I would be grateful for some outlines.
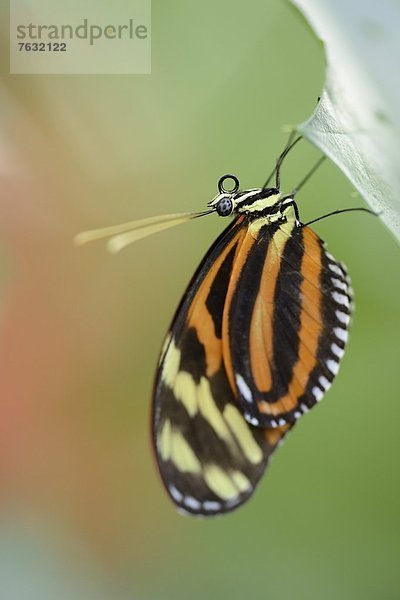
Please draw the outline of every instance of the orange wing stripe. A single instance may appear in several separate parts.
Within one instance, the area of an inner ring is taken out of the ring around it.
[[[197,292],[196,297],[191,304],[188,313],[187,321],[188,327],[195,327],[198,339],[204,347],[206,358],[206,373],[209,378],[216,373],[220,368],[222,359],[221,352],[221,340],[215,334],[215,329],[213,319],[206,305],[207,299],[213,282],[226,257],[237,243],[240,248],[240,243],[246,232],[240,229],[238,234],[234,237],[215,261],[201,284]]]
[[[250,358],[251,368],[255,383],[261,392],[266,392],[270,390],[272,386],[272,377],[270,361],[273,355],[273,312],[274,308],[273,304],[276,286],[280,265],[280,260],[275,247],[272,243],[269,245],[260,283],[260,290],[257,296],[253,311],[250,329]]]
[[[301,268],[303,279],[301,286],[302,307],[299,332],[300,342],[298,359],[294,367],[288,393],[273,404],[262,402],[259,407],[262,413],[276,415],[296,408],[299,397],[304,393],[310,374],[318,362],[316,357],[319,339],[322,329],[322,320],[321,303],[322,297],[320,289],[320,275],[322,267],[321,260],[321,250],[318,239],[307,227],[303,229],[304,250]]]
[[[229,309],[231,301],[237,286],[242,269],[247,259],[248,254],[256,241],[252,235],[247,231],[239,250],[236,255],[232,270],[230,282],[226,298],[223,316],[222,334],[223,352],[223,357],[226,373],[232,390],[235,391],[236,389],[233,372],[231,352],[230,353],[229,334]]]

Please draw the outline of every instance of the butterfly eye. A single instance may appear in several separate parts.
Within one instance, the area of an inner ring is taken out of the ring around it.
[[[222,198],[218,203],[216,207],[216,210],[219,216],[225,217],[230,215],[232,213],[233,209],[233,203],[231,199],[229,198]]]

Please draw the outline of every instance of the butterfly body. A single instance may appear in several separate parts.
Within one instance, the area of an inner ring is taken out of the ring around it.
[[[310,228],[301,225],[293,196],[285,196],[276,188],[228,192],[220,188],[220,193],[209,205],[225,217],[228,210],[236,216],[206,254],[188,287],[174,318],[162,352],[155,382],[153,402],[153,437],[160,473],[170,497],[182,511],[198,516],[215,515],[233,510],[249,498],[266,468],[270,456],[296,421],[319,401],[332,382],[344,351],[351,309],[351,293],[345,268],[326,252],[324,244]]]

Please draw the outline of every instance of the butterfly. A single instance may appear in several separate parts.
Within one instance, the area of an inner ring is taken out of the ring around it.
[[[160,475],[170,497],[181,512],[195,516],[212,516],[232,511],[247,501],[252,495],[266,468],[270,457],[297,421],[322,399],[337,374],[346,345],[353,304],[350,282],[345,266],[327,252],[325,244],[308,225],[336,213],[362,209],[346,209],[334,212],[304,224],[300,220],[295,195],[323,160],[319,161],[294,191],[285,195],[280,188],[280,168],[284,158],[299,140],[292,135],[263,187],[240,191],[238,178],[227,174],[219,180],[217,194],[204,212],[161,216],[79,234],[76,239],[77,245],[111,235],[108,247],[112,253],[149,234],[210,213],[233,218],[205,255],[186,290],[167,334],[159,361],[154,385],[152,411],[152,438]],[[268,185],[275,174],[274,188]]]

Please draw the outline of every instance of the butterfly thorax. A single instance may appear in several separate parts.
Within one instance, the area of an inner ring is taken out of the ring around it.
[[[262,211],[255,211],[246,215],[248,231],[254,239],[259,240],[265,235],[269,236],[273,235],[274,241],[274,245],[278,256],[284,247],[288,238],[292,235],[294,229],[300,224],[297,218],[293,202],[287,203],[286,202],[282,205],[280,205],[279,210],[273,211],[266,209]]]
[[[258,216],[269,214],[273,214],[274,212],[278,211],[282,196],[281,192],[275,188],[267,188],[265,189],[259,188],[241,192],[239,192],[232,198],[234,206],[234,212],[239,213],[243,213],[249,216],[251,215]]]

